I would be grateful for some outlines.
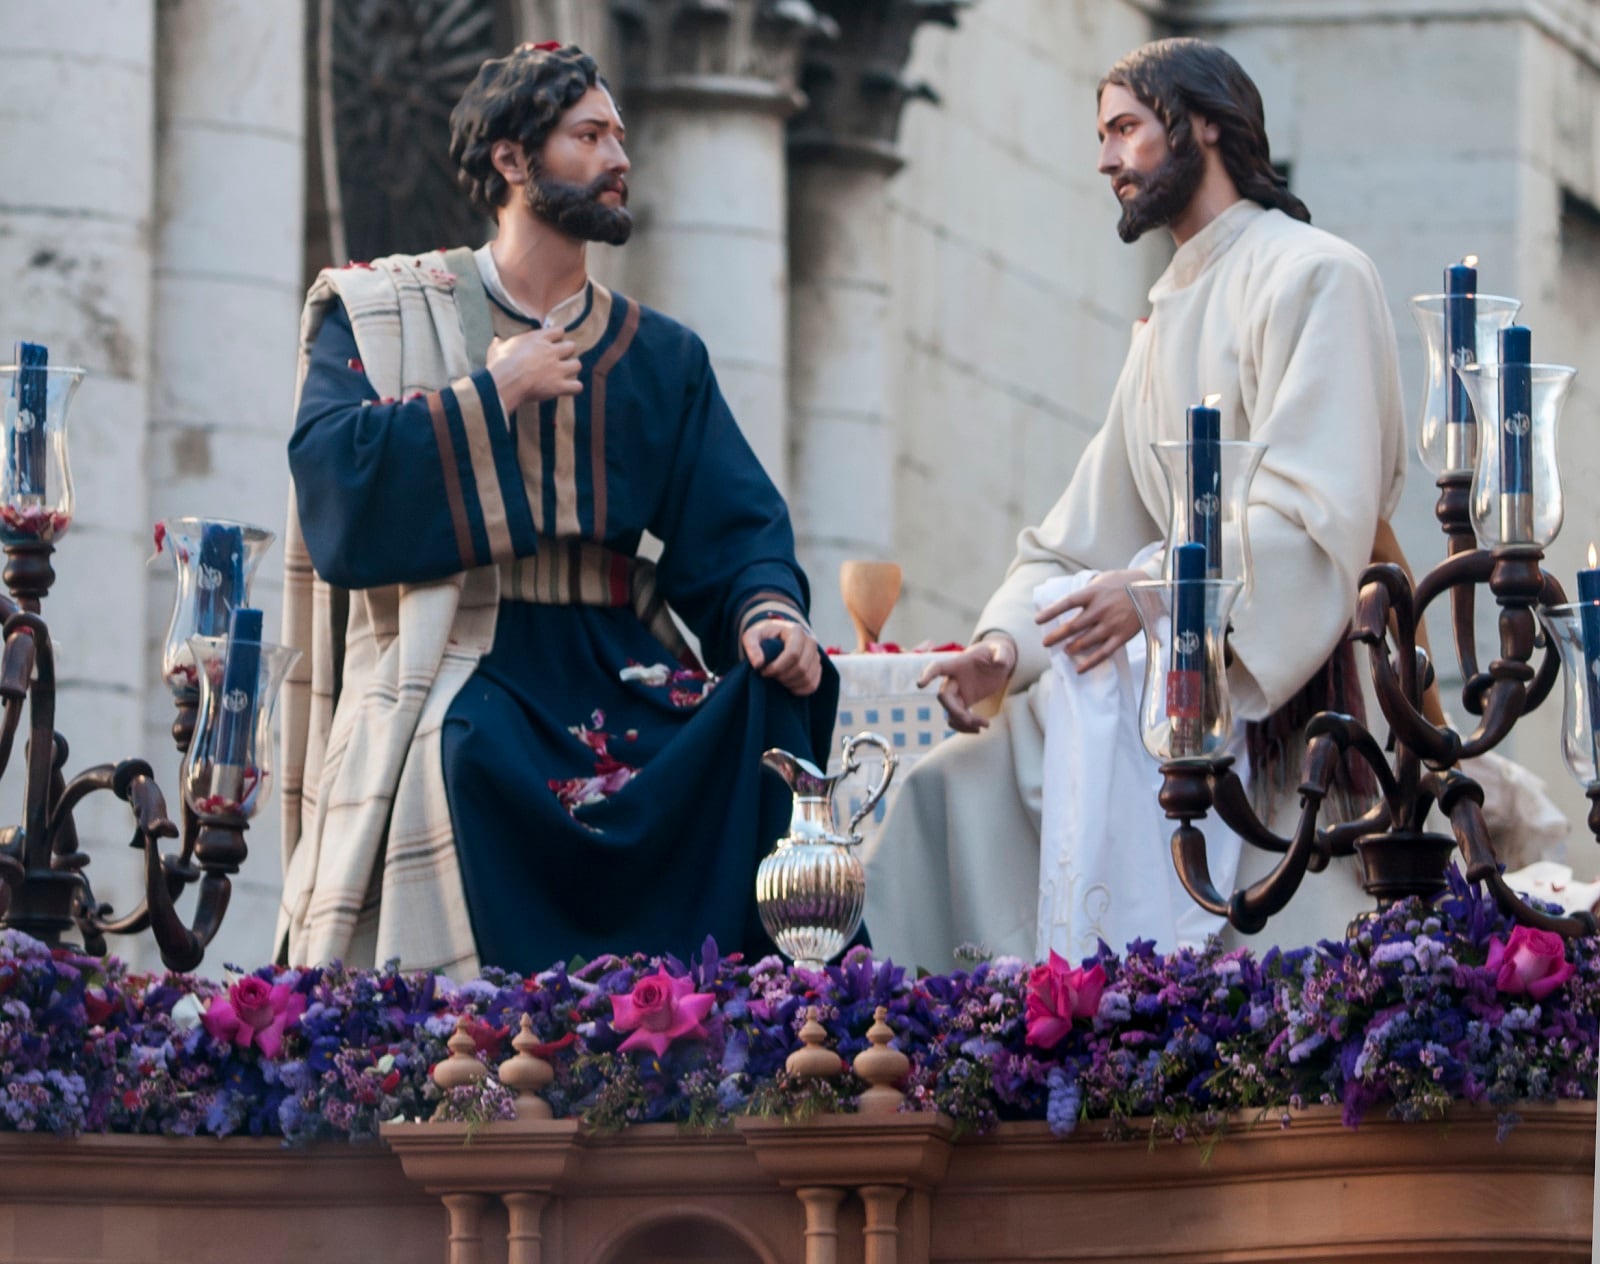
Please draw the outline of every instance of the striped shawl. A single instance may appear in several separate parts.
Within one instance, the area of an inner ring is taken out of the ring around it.
[[[276,933],[279,955],[298,965],[338,959],[362,966],[398,957],[407,968],[437,969],[461,978],[476,973],[478,962],[455,850],[440,754],[441,727],[450,702],[492,644],[499,596],[497,569],[483,566],[443,580],[354,591],[337,590],[314,574],[291,491],[285,546],[284,641],[305,651],[283,690],[282,769],[285,880]],[[399,398],[465,378],[482,357],[470,355],[451,267],[462,276],[463,298],[479,283],[469,251],[393,257],[320,274],[310,291],[302,317],[296,413],[313,343],[331,303],[340,299],[348,312],[364,370],[379,396]]]

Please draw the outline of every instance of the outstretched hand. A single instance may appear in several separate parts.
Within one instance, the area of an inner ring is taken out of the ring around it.
[[[920,688],[942,677],[938,696],[953,729],[962,733],[976,733],[988,727],[988,720],[976,714],[972,708],[1004,687],[1015,668],[1017,660],[1016,646],[1009,636],[990,636],[979,641],[958,654],[929,663],[918,682]]]
[[[795,696],[808,696],[819,688],[822,673],[820,651],[814,636],[803,624],[784,619],[762,619],[746,629],[741,639],[743,652],[751,667],[760,675],[775,680]],[[781,647],[776,654],[768,653],[778,645],[763,646],[764,641],[778,643]]]
[[[1129,583],[1146,580],[1150,577],[1142,570],[1129,569],[1103,572],[1076,591],[1040,610],[1035,621],[1041,625],[1055,622],[1070,611],[1079,611],[1074,617],[1046,632],[1042,641],[1047,649],[1060,644],[1080,673],[1107,661],[1142,628],[1127,587]]]

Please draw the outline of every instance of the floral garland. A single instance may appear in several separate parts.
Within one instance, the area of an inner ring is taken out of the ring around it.
[[[1571,942],[1509,923],[1482,893],[1454,875],[1449,893],[1432,906],[1408,900],[1369,920],[1355,939],[1255,957],[1217,945],[1160,956],[1145,942],[1077,964],[996,959],[948,976],[916,976],[861,949],[821,972],[721,955],[710,941],[694,962],[616,956],[524,977],[493,971],[463,985],[416,971],[264,968],[228,984],[184,975],[140,976],[118,963],[47,948],[15,932],[0,937],[0,1126],[18,1130],[279,1136],[296,1143],[328,1138],[373,1139],[384,1120],[508,1118],[512,1096],[493,1078],[525,1013],[557,1077],[545,1094],[556,1114],[602,1130],[655,1120],[712,1128],[740,1115],[850,1110],[862,1085],[848,1074],[833,1083],[791,1079],[782,1068],[811,1006],[846,1059],[863,1050],[876,1007],[886,1007],[898,1047],[910,1057],[905,1110],[945,1112],[962,1130],[983,1131],[1006,1119],[1044,1119],[1062,1136],[1084,1119],[1110,1121],[1113,1136],[1140,1126],[1172,1139],[1215,1137],[1238,1111],[1283,1119],[1301,1105],[1340,1104],[1349,1127],[1378,1109],[1402,1120],[1436,1119],[1458,1100],[1494,1107],[1508,1128],[1520,1102],[1594,1098],[1600,1015],[1600,940]],[[492,1074],[479,1085],[442,1096],[428,1076],[462,1018]]]

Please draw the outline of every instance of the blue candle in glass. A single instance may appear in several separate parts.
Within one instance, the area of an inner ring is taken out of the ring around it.
[[[1190,540],[1204,547],[1204,578],[1221,578],[1222,568],[1221,532],[1221,477],[1220,412],[1207,402],[1187,409],[1190,524]]]
[[[1501,432],[1500,465],[1500,489],[1501,543],[1512,544],[1533,542],[1533,529],[1531,347],[1531,332],[1526,326],[1512,325],[1499,331],[1499,372]]]
[[[1589,568],[1579,570],[1577,578],[1580,624],[1587,679],[1586,688],[1590,725],[1590,741],[1595,750],[1596,775],[1600,778],[1600,567],[1596,566],[1596,547],[1591,543],[1588,553]]]
[[[16,344],[16,361],[18,369],[13,388],[17,406],[17,413],[10,446],[11,486],[13,495],[42,497],[46,490],[46,424],[48,401],[48,352],[45,346],[22,341]]]
[[[235,524],[207,523],[202,529],[196,578],[196,633],[213,636],[230,634],[230,612],[245,599],[245,553],[243,529]]]
[[[1444,274],[1445,300],[1446,354],[1450,379],[1446,393],[1446,471],[1470,470],[1473,465],[1475,446],[1474,420],[1468,395],[1452,368],[1477,364],[1475,292],[1477,283],[1476,256],[1469,256],[1460,263],[1447,267]]]
[[[1205,547],[1198,543],[1186,543],[1174,549],[1171,651],[1167,679],[1166,711],[1172,725],[1172,746],[1174,758],[1202,754],[1205,647]]]
[[[261,653],[262,611],[247,607],[233,609],[230,617],[217,716],[218,730],[215,752],[216,773],[212,793],[232,805],[239,804],[252,757],[251,740],[256,715]]]

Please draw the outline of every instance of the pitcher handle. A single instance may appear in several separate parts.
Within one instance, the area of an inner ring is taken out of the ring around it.
[[[883,768],[879,781],[871,786],[862,805],[851,818],[846,834],[854,841],[860,841],[855,828],[874,809],[885,793],[894,775],[898,761],[888,741],[881,735],[868,731],[843,738],[841,778],[857,771],[861,765],[855,755],[856,746],[867,745],[877,747],[883,758]]]

